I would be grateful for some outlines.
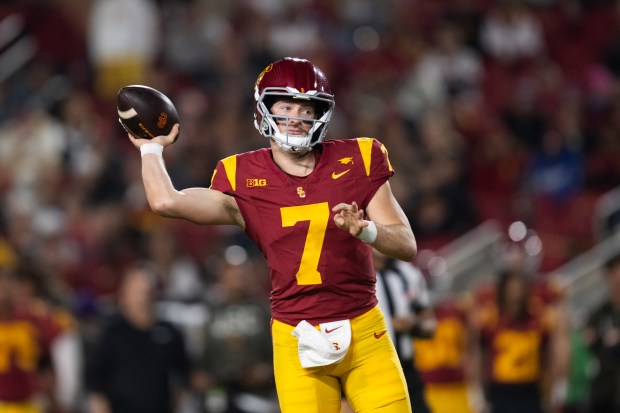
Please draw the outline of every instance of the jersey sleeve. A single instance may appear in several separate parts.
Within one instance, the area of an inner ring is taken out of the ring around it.
[[[370,183],[369,189],[364,203],[367,205],[374,196],[377,191],[394,173],[394,171],[388,157],[388,152],[385,146],[376,138],[357,138],[357,142],[361,153],[366,175],[369,179]]]
[[[219,161],[212,175],[210,189],[216,190],[229,195],[235,195],[236,189],[237,156],[233,155]]]

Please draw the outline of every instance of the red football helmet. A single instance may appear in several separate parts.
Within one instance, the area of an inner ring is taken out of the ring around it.
[[[319,68],[307,60],[296,58],[286,57],[267,66],[256,79],[254,95],[255,103],[255,126],[263,136],[274,139],[281,146],[288,149],[309,148],[320,142],[324,139],[332,114],[335,102],[327,78]],[[314,124],[307,135],[289,135],[288,132],[282,133],[278,129],[276,120],[288,119],[298,119],[279,115],[277,118],[271,113],[270,108],[278,99],[282,97],[310,101],[314,104],[317,115],[315,120],[299,119]]]

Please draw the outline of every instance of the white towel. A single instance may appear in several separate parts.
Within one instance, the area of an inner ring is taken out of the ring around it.
[[[323,366],[340,362],[345,356],[350,345],[351,339],[351,329],[349,320],[344,320],[320,324],[320,331],[303,319],[296,327],[291,334],[299,339],[298,348],[298,352],[302,367],[306,368],[311,367]]]

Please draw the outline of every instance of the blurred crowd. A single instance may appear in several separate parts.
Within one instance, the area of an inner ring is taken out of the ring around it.
[[[187,223],[161,220],[148,209],[140,177],[140,158],[117,122],[115,99],[120,86],[145,83],[166,93],[175,103],[181,118],[181,138],[166,153],[166,163],[176,187],[208,186],[217,160],[234,153],[267,146],[252,124],[253,86],[257,75],[269,63],[283,56],[307,57],[327,74],[338,105],[327,138],[376,137],[386,145],[397,174],[390,182],[411,223],[421,249],[436,249],[490,218],[506,225],[517,220],[536,230],[546,251],[537,270],[550,271],[596,243],[592,213],[597,197],[620,184],[620,1],[614,0],[92,0],[6,0],[0,3],[0,266],[20,268],[17,272],[37,285],[32,299],[50,310],[49,339],[73,330],[85,356],[73,368],[84,372],[83,386],[70,382],[59,409],[85,409],[84,394],[121,383],[116,374],[132,377],[133,371],[115,371],[112,363],[101,362],[115,351],[113,343],[101,350],[101,340],[119,340],[115,334],[132,334],[133,317],[108,320],[133,293],[145,308],[136,311],[137,324],[146,323],[166,345],[175,346],[178,329],[185,352],[149,376],[167,389],[160,396],[175,399],[173,389],[194,389],[181,405],[188,410],[205,405],[209,412],[227,411],[228,396],[238,394],[238,411],[271,412],[273,400],[268,335],[268,275],[261,257],[241,232],[222,227],[201,228]],[[91,400],[93,412],[107,412],[106,400]],[[144,273],[142,282],[126,282],[133,273]],[[124,406],[134,412],[151,410]]]

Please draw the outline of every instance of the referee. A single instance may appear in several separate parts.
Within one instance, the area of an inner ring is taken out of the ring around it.
[[[412,408],[415,413],[431,413],[424,395],[424,386],[421,378],[414,364],[414,358],[413,338],[431,338],[435,332],[436,323],[424,277],[420,271],[410,263],[389,258],[375,250],[373,254],[377,276],[376,293],[380,308],[385,316],[388,328],[388,332],[393,341],[402,366],[408,387]]]

